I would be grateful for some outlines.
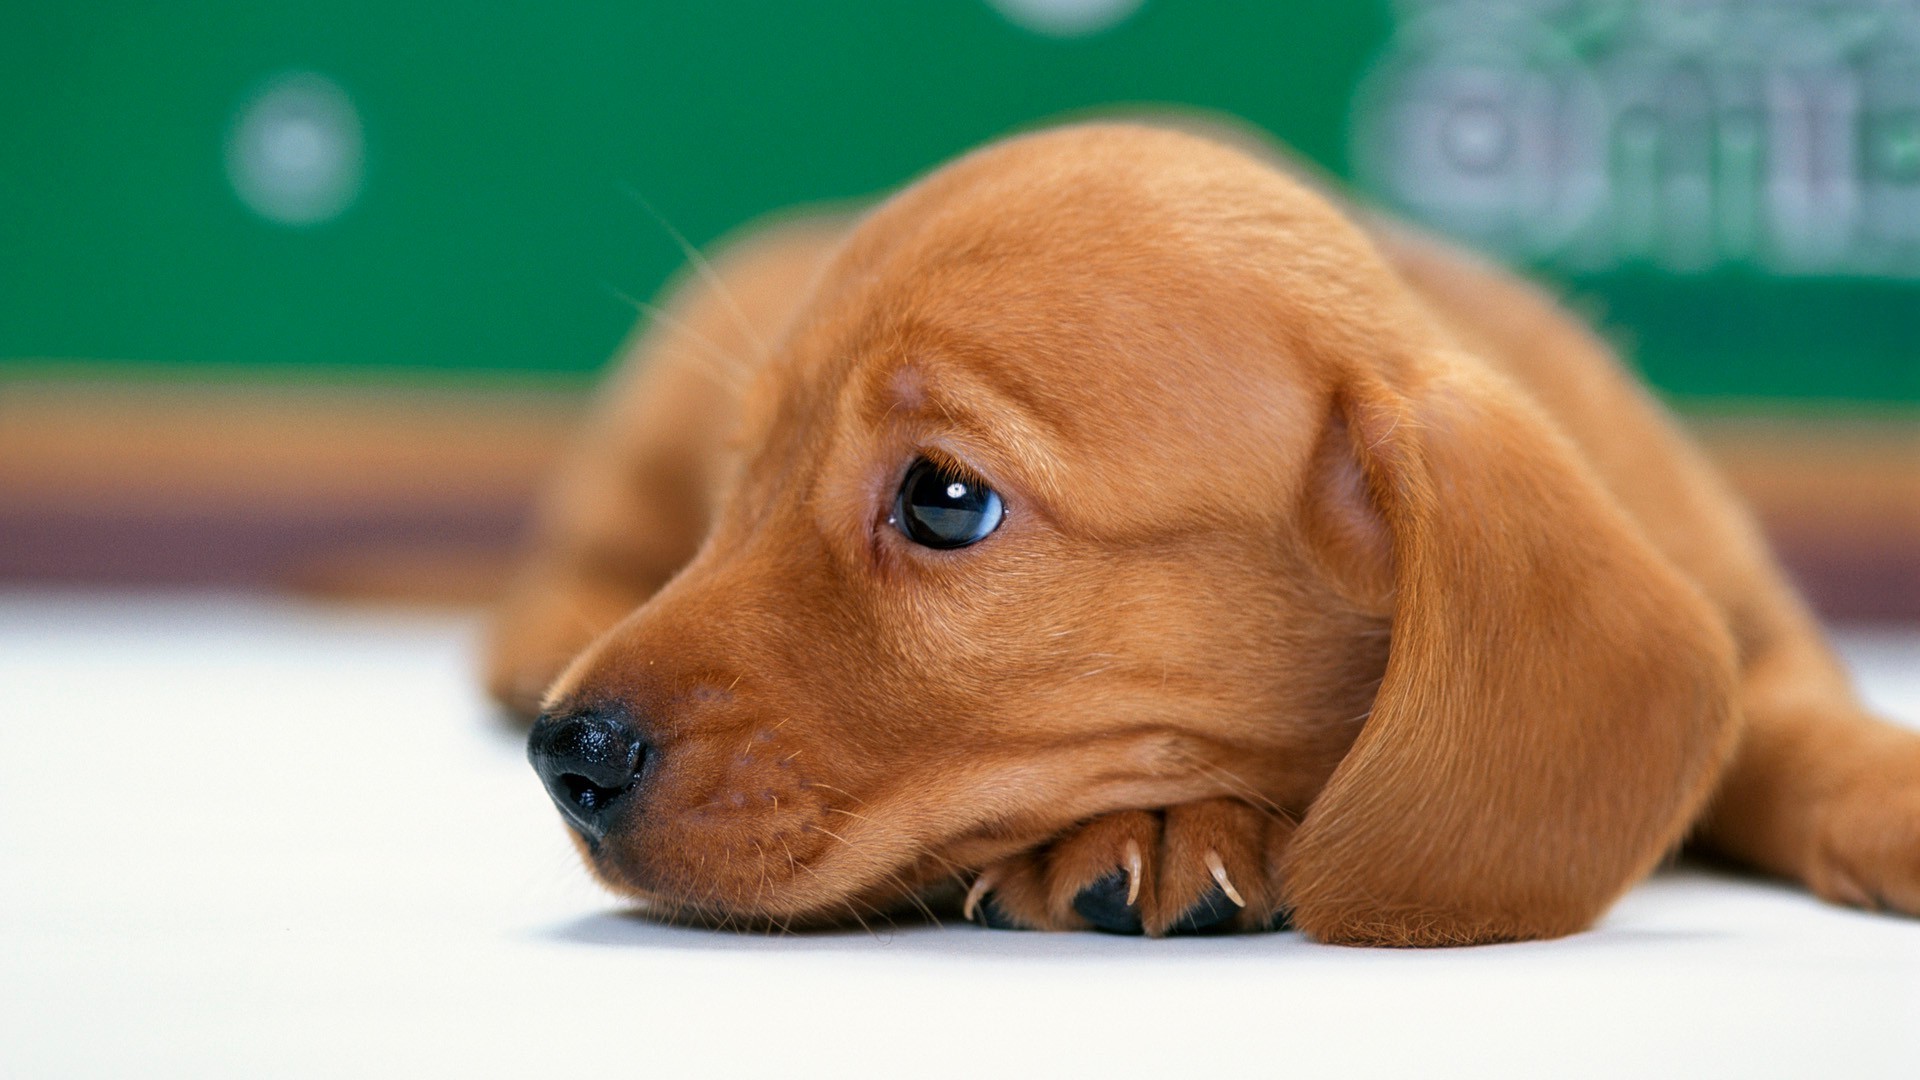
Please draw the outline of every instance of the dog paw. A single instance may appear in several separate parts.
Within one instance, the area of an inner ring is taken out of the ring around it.
[[[1920,788],[1909,783],[1898,786],[1888,784],[1864,786],[1829,804],[1822,813],[1815,857],[1807,878],[1810,889],[1828,901],[1875,910],[1888,910],[1920,917]]]
[[[1284,929],[1277,869],[1294,826],[1277,815],[1235,800],[1215,799],[1172,807],[1159,812],[1125,811],[1102,816],[1072,829],[1043,848],[1012,857],[986,869],[972,884],[963,910],[967,918],[995,928],[1060,930],[1093,929],[1119,934],[1158,936]]]

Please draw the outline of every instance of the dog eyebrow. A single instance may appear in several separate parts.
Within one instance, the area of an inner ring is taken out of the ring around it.
[[[950,434],[962,457],[976,459],[983,470],[1026,487],[1045,502],[1058,499],[1065,475],[1063,464],[1053,450],[1054,433],[1029,404],[966,366],[921,358],[907,361],[887,374],[880,395],[876,417],[915,420],[933,429],[935,447],[949,448],[939,434]]]

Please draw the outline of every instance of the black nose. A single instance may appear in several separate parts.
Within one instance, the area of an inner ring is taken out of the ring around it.
[[[598,710],[561,717],[542,717],[530,732],[528,750],[530,761],[559,809],[592,842],[604,838],[645,763],[647,746],[626,714],[613,710]]]

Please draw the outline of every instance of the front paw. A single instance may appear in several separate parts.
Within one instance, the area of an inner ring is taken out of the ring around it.
[[[1079,825],[1044,847],[992,865],[976,879],[964,905],[967,918],[991,927],[1056,930],[1093,929],[1120,934],[1158,936],[1284,929],[1277,869],[1294,824],[1275,812],[1230,799],[1212,799],[1157,811],[1121,811]]]
[[[1811,861],[1804,875],[1811,890],[1831,902],[1920,916],[1920,783],[1889,771],[1887,776],[1877,776],[1831,799],[1819,809]]]

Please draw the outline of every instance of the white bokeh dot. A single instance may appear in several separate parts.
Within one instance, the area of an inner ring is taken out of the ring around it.
[[[1055,37],[1078,37],[1097,33],[1117,25],[1135,13],[1145,0],[988,0],[989,4],[1009,21],[1029,31]]]
[[[359,193],[363,177],[363,139],[359,117],[346,93],[329,78],[309,72],[284,72],[254,88],[241,103],[227,137],[225,149],[227,176],[239,200],[259,216],[282,225],[299,226],[318,224],[338,216],[350,206]]]
[[[1456,105],[1442,122],[1439,139],[1448,160],[1459,169],[1479,173],[1494,171],[1507,164],[1516,141],[1511,120],[1497,105],[1481,102],[1468,102]]]

